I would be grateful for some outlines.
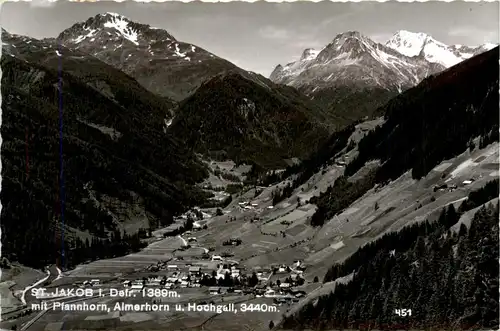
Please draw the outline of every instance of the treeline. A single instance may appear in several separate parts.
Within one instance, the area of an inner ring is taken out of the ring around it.
[[[311,218],[310,222],[312,226],[322,226],[325,222],[351,205],[355,201],[362,196],[374,186],[375,174],[373,170],[365,176],[353,182],[348,181],[347,177],[342,176],[337,179],[332,186],[329,186],[327,190],[319,195],[310,199],[311,203],[316,204],[318,208]]]
[[[331,135],[329,139],[311,157],[298,164],[293,165],[286,168],[285,171],[278,176],[274,175],[274,179],[282,180],[296,174],[296,176],[290,185],[289,183],[281,189],[277,189],[273,194],[273,205],[278,203],[291,196],[294,190],[306,182],[312,176],[320,171],[324,167],[333,164],[335,161],[335,157],[343,150],[348,147],[353,147],[351,143],[349,146],[349,139],[355,130],[355,125],[359,122],[356,122]]]
[[[374,243],[366,246],[357,253],[357,262],[351,259],[350,265],[331,270],[325,280],[332,280],[338,276],[355,271],[352,281],[346,284],[337,284],[334,293],[320,297],[317,303],[309,303],[295,314],[285,318],[282,327],[286,329],[378,329],[463,329],[499,328],[499,309],[498,262],[499,249],[498,238],[498,224],[499,206],[491,204],[479,209],[475,214],[469,229],[462,223],[458,233],[449,229],[451,225],[459,219],[459,215],[450,207],[443,213],[437,222],[431,223],[427,221],[404,229],[397,234],[388,234]],[[411,309],[411,316],[400,317],[395,313],[397,309]]]
[[[193,226],[194,220],[191,218],[189,216],[185,223],[181,226],[175,229],[164,233],[163,236],[166,237],[176,236],[181,234],[187,231],[191,231],[193,228]]]
[[[223,200],[221,201],[211,199],[204,202],[200,204],[199,205],[200,208],[218,208],[216,207],[224,208],[228,206],[232,201],[232,196],[230,195]]]
[[[489,182],[484,186],[474,191],[470,192],[466,200],[462,202],[459,208],[459,212],[464,212],[478,207],[486,202],[491,200],[499,196],[499,180],[497,179]]]
[[[424,176],[442,161],[456,156],[466,150],[471,139],[481,136],[480,147],[484,147],[487,143],[498,141],[499,119],[498,106],[499,102],[498,87],[498,47],[490,51],[470,59],[437,76],[425,80],[417,86],[394,98],[381,109],[385,114],[386,121],[362,139],[358,146],[359,156],[347,166],[345,174],[349,176],[357,172],[367,161],[377,159],[383,164],[377,173],[377,182],[383,182],[397,178],[411,168],[413,178],[418,179]]]
[[[125,233],[122,234],[118,231],[112,232],[108,238],[104,239],[93,237],[89,242],[88,238],[84,241],[78,238],[65,242],[66,250],[65,248],[64,260],[58,261],[66,268],[72,268],[79,264],[86,262],[94,261],[98,259],[103,259],[126,255],[138,251],[147,246],[141,239],[147,236],[146,232],[143,228],[142,231],[132,235]]]

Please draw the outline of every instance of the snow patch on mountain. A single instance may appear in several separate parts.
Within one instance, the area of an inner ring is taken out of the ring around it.
[[[91,38],[95,36],[97,32],[97,30],[95,29],[91,29],[87,27],[85,27],[84,30],[88,31],[88,34],[84,35],[81,35],[76,38],[75,37],[72,41],[76,44],[77,44],[88,38]]]
[[[493,48],[498,45],[492,44],[487,44],[475,47],[459,45],[447,45],[439,41],[424,33],[416,33],[404,30],[396,32],[386,43],[385,46],[393,49],[402,54],[410,57],[423,56],[428,62],[440,64],[448,68],[457,64],[473,56]]]
[[[137,32],[132,29],[129,25],[129,21],[124,17],[118,14],[114,13],[106,13],[110,16],[110,20],[103,25],[104,27],[109,28],[113,28],[120,32],[122,36],[136,45],[140,45],[137,40],[138,38]]]
[[[405,30],[401,30],[395,34],[386,42],[385,46],[389,47],[408,57],[418,56],[424,46],[426,39],[428,36],[424,33],[413,33]]]
[[[181,52],[179,48],[179,44],[177,43],[175,43],[175,55],[179,56],[180,57],[184,57],[182,58],[186,57],[187,52],[183,53]]]

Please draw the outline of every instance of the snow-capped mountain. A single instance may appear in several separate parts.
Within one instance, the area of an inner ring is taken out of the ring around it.
[[[378,43],[356,31],[350,31],[336,36],[333,41],[320,50],[306,49],[298,61],[276,66],[270,77],[272,81],[293,86],[324,105],[333,112],[351,122],[366,116],[371,116],[377,108],[399,93],[416,85],[429,75],[438,73],[461,61],[490,49],[496,45],[484,45],[474,48],[459,45],[447,46],[422,33],[398,32],[385,44]]]
[[[439,41],[424,33],[415,33],[404,30],[401,30],[394,34],[384,45],[393,49],[406,56],[412,57],[421,55],[429,62],[441,64],[447,68],[457,64],[460,62],[473,56],[482,53],[495,47],[495,44],[486,44],[475,47],[459,45],[451,45],[449,46]]]
[[[445,69],[442,65],[428,62],[422,57],[411,57],[403,55],[391,48],[375,42],[356,31],[351,31],[336,36],[332,42],[319,51],[307,49],[299,60],[283,66],[278,66],[273,72],[270,77],[273,81],[294,86],[309,94],[323,88],[339,85],[354,85],[366,87],[376,87],[391,90],[400,90],[413,86],[429,74]]]
[[[180,100],[193,93],[202,82],[222,72],[240,69],[233,64],[195,45],[179,41],[165,30],[134,22],[124,16],[114,13],[97,14],[84,22],[75,24],[61,33],[57,38],[66,47],[86,52],[136,78],[144,87],[158,94],[169,97],[175,100]]]

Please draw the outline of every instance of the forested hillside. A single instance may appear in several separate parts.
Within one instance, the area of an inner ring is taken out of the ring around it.
[[[286,317],[282,326],[286,329],[298,329],[309,328],[321,330],[333,328],[374,329],[414,328],[419,329],[448,329],[498,328],[498,305],[499,297],[498,276],[498,222],[499,206],[497,202],[481,208],[476,212],[469,229],[462,224],[458,233],[451,231],[450,227],[458,221],[460,215],[452,206],[443,211],[437,222],[425,222],[405,228],[397,233],[390,233],[378,240],[363,247],[343,264],[334,266],[325,277],[325,281],[330,281],[355,271],[354,279],[346,285],[338,284],[334,292],[308,304],[296,314]],[[411,309],[411,316],[397,316],[396,309]]]
[[[191,185],[207,176],[206,168],[174,138],[163,133],[164,118],[168,113],[170,105],[143,88],[133,79],[117,70],[93,58],[78,58],[66,49],[60,50],[64,55],[59,58],[53,50],[47,49],[44,54],[39,52],[35,63],[4,53],[2,57],[2,192],[2,256],[33,267],[42,267],[64,256],[64,265],[69,267],[86,259],[136,249],[140,246],[139,233],[133,233],[116,235],[122,221],[139,222],[152,226],[171,223],[175,214],[183,212],[186,208],[204,201],[205,195]],[[107,250],[99,248],[90,249],[84,242],[72,240],[82,232],[94,237],[89,244],[103,245]],[[85,247],[87,253],[78,254],[81,258],[71,259],[74,247]],[[127,215],[127,208],[141,210],[142,216]],[[86,60],[90,62],[93,72],[84,75]],[[59,69],[52,64],[59,60]],[[45,67],[38,63],[51,63]]]

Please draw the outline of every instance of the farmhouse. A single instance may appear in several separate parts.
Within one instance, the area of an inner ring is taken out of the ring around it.
[[[221,261],[223,260],[221,256],[215,255],[213,255],[211,259],[213,261]]]
[[[213,295],[217,295],[221,293],[221,291],[220,287],[210,287],[209,289],[209,293]]]

